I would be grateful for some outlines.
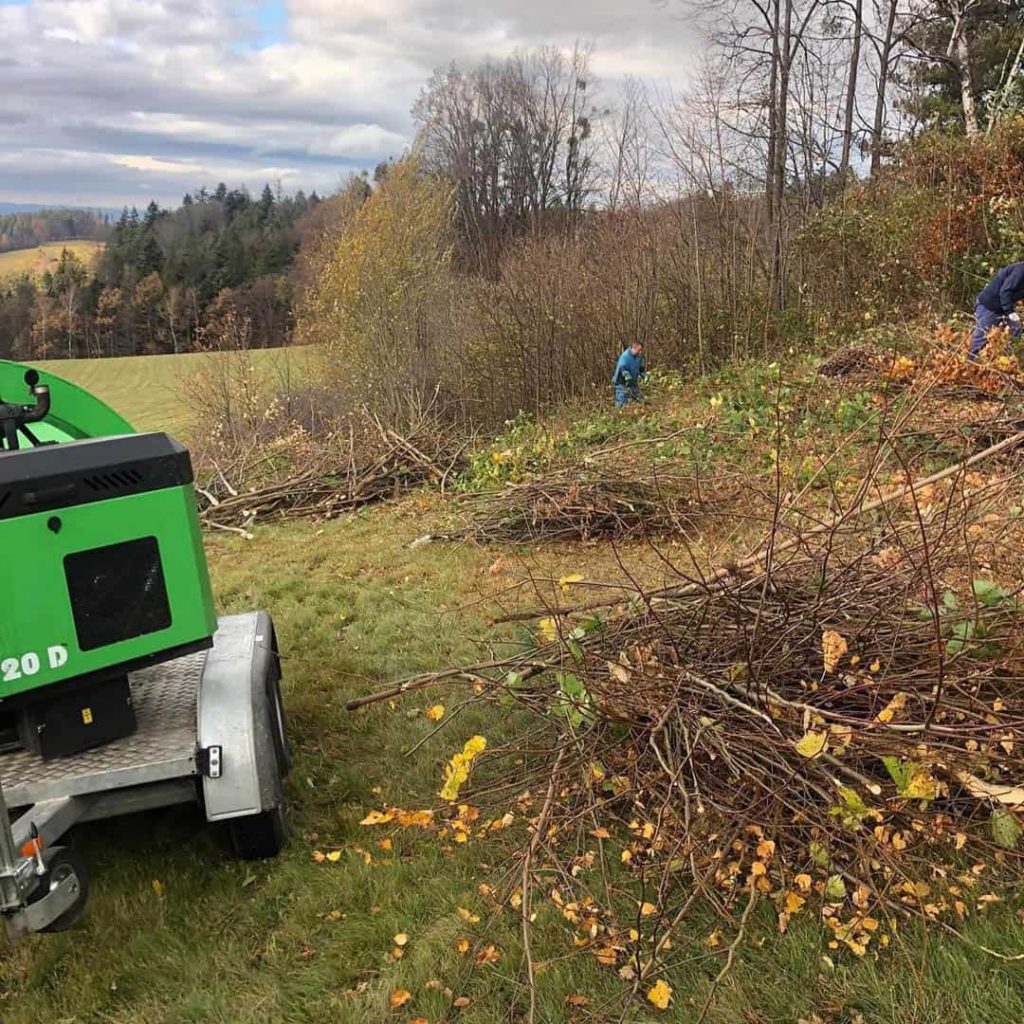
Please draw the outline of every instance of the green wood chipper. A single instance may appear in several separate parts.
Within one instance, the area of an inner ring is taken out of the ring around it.
[[[83,859],[61,839],[76,823],[196,800],[210,822],[224,822],[236,854],[246,859],[277,855],[284,841],[283,781],[291,763],[280,692],[280,663],[273,623],[263,610],[216,619],[200,529],[189,453],[164,433],[140,433],[95,396],[47,372],[0,360],[0,585],[7,596],[0,619],[0,911],[12,936],[68,928],[81,913],[89,885]]]

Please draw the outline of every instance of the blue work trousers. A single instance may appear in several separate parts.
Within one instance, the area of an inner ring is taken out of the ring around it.
[[[620,409],[631,402],[640,401],[641,397],[639,386],[635,384],[627,385],[616,385],[615,390],[615,400],[616,408]]]
[[[972,334],[969,354],[968,358],[972,361],[976,359],[987,343],[988,332],[994,327],[1002,326],[1008,323],[1006,315],[996,312],[979,303],[975,308],[976,325]],[[1012,335],[1015,339],[1019,339],[1021,335],[1021,324],[1009,323]]]

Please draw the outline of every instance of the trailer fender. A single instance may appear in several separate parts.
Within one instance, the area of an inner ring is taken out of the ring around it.
[[[203,799],[207,820],[216,821],[257,814],[280,806],[284,768],[275,745],[277,710],[274,706],[278,654],[272,621],[267,611],[257,611],[221,618],[199,682],[197,702],[198,760],[203,769],[202,780]]]

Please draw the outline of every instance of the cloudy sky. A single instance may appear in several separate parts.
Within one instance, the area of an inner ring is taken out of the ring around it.
[[[280,180],[285,189],[332,191],[350,170],[372,168],[378,160],[400,153],[411,137],[410,107],[433,68],[548,43],[570,48],[577,38],[594,42],[596,79],[611,93],[617,80],[630,73],[658,82],[683,80],[698,45],[675,0],[135,0],[0,0],[0,201],[109,206],[179,201],[185,191],[222,180],[232,187]]]

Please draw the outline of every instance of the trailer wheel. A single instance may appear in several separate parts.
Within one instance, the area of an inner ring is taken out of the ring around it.
[[[75,902],[62,914],[40,931],[47,933],[55,933],[69,930],[81,918],[87,898],[89,886],[89,877],[84,859],[75,851],[67,847],[54,847],[48,855],[47,870],[28,902],[35,903],[48,894],[52,888],[72,875],[77,877],[79,890]]]
[[[280,804],[271,809],[254,815],[233,819],[228,822],[230,838],[236,856],[244,860],[256,860],[273,858],[279,854],[285,843],[286,831],[283,809]]]
[[[275,679],[271,677],[268,696],[270,700],[270,729],[274,739],[274,802],[272,807],[260,813],[232,819],[228,823],[230,838],[236,856],[244,860],[269,859],[278,856],[285,843],[287,831],[284,813],[283,779],[288,769],[287,757],[286,739],[279,690]]]
[[[292,754],[288,736],[287,725],[280,688],[280,671],[275,667],[268,677],[268,696],[271,719],[271,731],[280,774],[283,779],[288,775],[292,766]]]

